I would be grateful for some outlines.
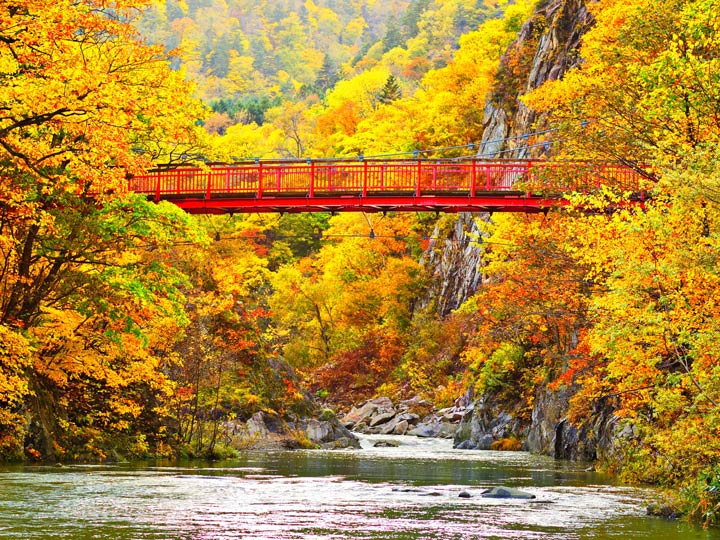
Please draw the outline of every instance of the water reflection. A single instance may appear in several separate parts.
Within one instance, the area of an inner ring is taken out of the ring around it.
[[[644,516],[644,505],[651,492],[611,484],[608,478],[584,471],[582,465],[568,464],[522,453],[453,451],[448,441],[397,438],[403,443],[397,448],[376,449],[368,439],[361,451],[333,452],[304,451],[248,454],[238,461],[212,464],[154,465],[8,469],[0,473],[0,538],[217,539],[235,538],[292,539],[386,538],[399,539],[645,539],[720,539],[718,531],[705,531]],[[534,501],[484,499],[479,496],[484,488],[501,484],[521,488],[536,495]],[[472,499],[458,498],[460,491],[470,492]]]

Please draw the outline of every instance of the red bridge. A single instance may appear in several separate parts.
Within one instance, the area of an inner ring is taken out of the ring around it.
[[[385,211],[496,212],[501,211],[538,212],[564,203],[562,193],[591,190],[603,184],[612,185],[639,194],[643,180],[650,177],[643,169],[617,164],[602,164],[586,162],[554,162],[534,160],[420,160],[363,160],[259,161],[220,166],[188,167],[160,169],[129,179],[131,191],[147,194],[153,201],[168,200],[191,213],[215,213]]]

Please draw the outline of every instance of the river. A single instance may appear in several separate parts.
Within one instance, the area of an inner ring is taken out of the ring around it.
[[[0,469],[0,538],[27,539],[325,539],[525,539],[529,540],[616,539],[720,539],[720,531],[701,529],[644,515],[646,503],[654,496],[654,491],[618,485],[602,474],[584,471],[584,466],[523,453],[453,450],[450,441],[404,437],[382,437],[400,442],[397,448],[373,448],[373,437],[364,438],[362,451],[307,451],[248,453],[228,463],[134,464],[91,466],[7,467]],[[519,488],[537,496],[535,500],[505,500],[481,498],[483,489],[500,485]],[[459,498],[463,490],[473,497]]]

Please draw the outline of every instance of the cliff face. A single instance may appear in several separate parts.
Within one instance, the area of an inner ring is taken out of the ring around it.
[[[540,140],[522,135],[542,131],[547,127],[542,118],[519,101],[519,97],[547,81],[561,78],[566,71],[580,63],[578,50],[582,36],[594,24],[583,0],[549,0],[539,3],[534,16],[523,27],[516,42],[510,47],[503,58],[493,90],[486,103],[483,124],[485,134],[477,156],[526,159],[545,155],[553,149]],[[586,427],[579,429],[569,423],[565,417],[572,389],[555,392],[540,387],[536,393],[535,404],[530,425],[524,425],[513,417],[512,407],[496,403],[492,396],[482,396],[475,403],[474,414],[465,420],[455,441],[457,446],[468,448],[488,447],[492,441],[512,433],[522,437],[528,450],[564,459],[591,460],[612,455],[615,423],[611,407],[602,407]],[[425,258],[442,284],[437,292],[443,295],[444,302],[439,304],[441,314],[459,305],[481,285],[480,249],[472,243],[458,243],[461,229],[472,230],[472,218],[463,215],[458,221],[453,242],[446,241],[446,249]]]
[[[516,41],[503,57],[495,85],[486,102],[483,123],[483,137],[479,146],[478,157],[527,158],[540,156],[548,152],[543,144],[523,137],[524,134],[542,131],[544,127],[541,118],[519,101],[519,97],[549,80],[558,79],[569,69],[577,65],[579,61],[578,49],[582,35],[592,26],[592,20],[583,0],[551,0],[540,2],[533,18],[524,25]],[[428,294],[437,304],[438,313],[445,315],[459,306],[478,289],[482,278],[480,250],[474,240],[479,233],[470,214],[461,214],[454,228],[445,232],[435,229],[434,239],[421,262],[430,270],[434,285]]]
[[[592,25],[592,19],[583,0],[551,0],[539,3],[533,18],[524,25],[517,40],[504,55],[493,90],[487,101],[483,121],[484,132],[478,155],[485,157],[521,158],[538,157],[548,152],[545,146],[522,136],[544,130],[543,120],[533,111],[520,102],[518,98],[548,81],[561,78],[567,70],[579,64],[578,48],[582,37]]]
[[[477,290],[482,278],[481,259],[481,250],[477,247],[476,240],[480,236],[474,217],[470,214],[460,214],[452,226],[436,226],[428,247],[420,261],[430,271],[431,279],[426,304],[434,302],[435,311],[444,317],[456,309]]]

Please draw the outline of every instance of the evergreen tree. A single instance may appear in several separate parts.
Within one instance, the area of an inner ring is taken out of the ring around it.
[[[396,47],[402,46],[404,42],[400,26],[396,17],[391,15],[386,22],[386,32],[382,40],[384,47],[384,51],[386,52]]]
[[[316,79],[315,86],[319,94],[323,95],[327,90],[331,88],[340,80],[340,76],[338,68],[334,65],[329,56],[325,53],[322,67]]]
[[[378,101],[383,104],[388,104],[393,102],[401,97],[401,90],[398,82],[396,78],[391,74],[386,81],[380,92],[378,97]]]
[[[400,20],[402,28],[405,41],[418,35],[419,31],[419,26],[418,24],[422,15],[427,9],[430,3],[430,0],[416,0],[409,5],[406,11]]]

